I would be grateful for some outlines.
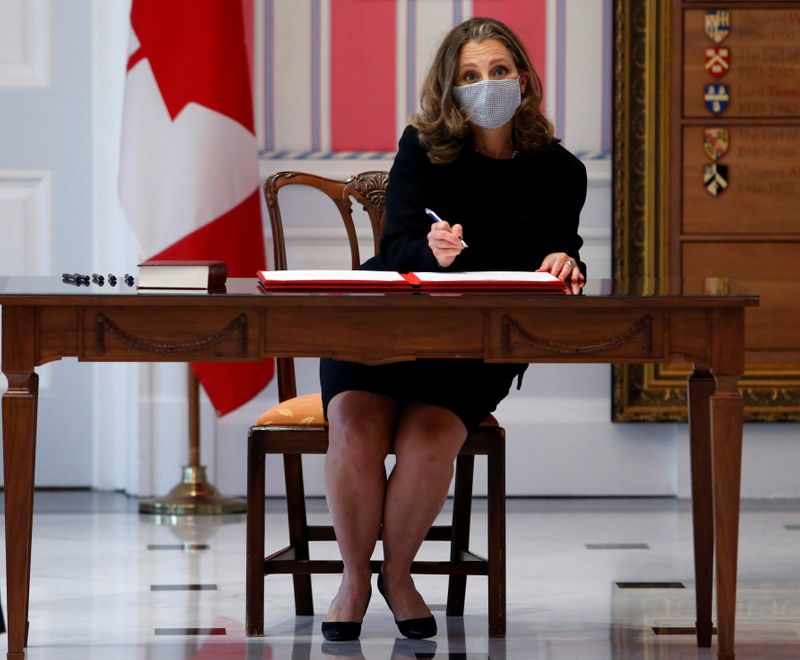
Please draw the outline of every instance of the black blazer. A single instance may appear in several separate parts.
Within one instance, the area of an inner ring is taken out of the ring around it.
[[[583,242],[578,233],[579,215],[585,200],[587,183],[585,167],[578,159],[556,142],[533,154],[520,154],[513,159],[499,160],[479,155],[469,139],[455,161],[445,165],[432,165],[418,139],[416,129],[408,125],[400,139],[398,152],[390,172],[386,199],[387,219],[381,242],[380,261],[371,261],[366,267],[391,269],[403,272],[414,270],[537,270],[546,255],[555,252],[565,252],[579,261],[582,272],[586,272],[578,254]],[[440,268],[426,242],[432,220],[423,212],[427,206],[452,225],[459,222],[463,227],[463,236],[468,246],[447,269]]]

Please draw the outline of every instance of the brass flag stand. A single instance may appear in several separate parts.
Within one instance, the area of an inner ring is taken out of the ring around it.
[[[241,513],[246,511],[246,500],[224,497],[207,479],[206,468],[200,464],[199,413],[199,384],[193,370],[189,364],[188,373],[189,443],[189,456],[188,465],[183,468],[182,480],[165,497],[141,500],[139,504],[139,512],[144,513],[170,515],[212,515]]]

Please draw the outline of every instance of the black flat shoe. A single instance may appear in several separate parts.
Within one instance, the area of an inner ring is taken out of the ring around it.
[[[361,632],[362,623],[349,621],[343,622],[327,622],[323,621],[321,627],[322,633],[325,640],[332,642],[345,642],[358,640]]]
[[[394,619],[400,633],[407,638],[419,640],[435,636],[437,633],[437,625],[434,616],[430,616],[403,620]],[[378,572],[377,587],[393,614],[392,607],[385,591],[381,572]]]
[[[344,642],[358,640],[361,632],[362,622],[347,621],[337,622],[329,622],[323,621],[321,625],[321,630],[325,640],[333,642]],[[371,598],[371,597],[371,589],[364,610],[365,615]]]

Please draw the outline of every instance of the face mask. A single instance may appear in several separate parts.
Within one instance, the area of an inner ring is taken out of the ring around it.
[[[487,80],[476,83],[454,87],[453,92],[458,105],[465,113],[470,121],[484,128],[491,129],[499,128],[512,119],[521,102],[521,92],[518,78],[498,80]]]

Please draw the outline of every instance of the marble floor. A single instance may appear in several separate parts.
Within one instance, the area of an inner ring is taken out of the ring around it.
[[[316,617],[294,617],[290,577],[270,575],[266,584],[266,637],[248,640],[244,633],[244,520],[241,516],[163,519],[138,513],[136,501],[117,493],[36,493],[28,660],[198,660],[210,658],[243,660],[345,658],[373,660],[411,658],[475,660],[499,659],[715,658],[715,649],[696,649],[690,630],[695,623],[690,513],[686,502],[669,499],[511,500],[508,507],[508,634],[506,639],[490,639],[486,633],[486,578],[476,577],[468,581],[465,617],[448,619],[444,614],[445,578],[419,575],[417,583],[440,623],[438,637],[420,642],[399,639],[390,612],[380,598],[372,599],[359,643],[324,644],[318,624],[337,585],[336,576],[314,576]],[[737,624],[737,658],[800,658],[800,501],[744,501],[741,522]],[[280,548],[286,537],[281,501],[269,501],[267,526],[268,550]],[[473,525],[474,549],[483,550],[485,517],[478,502]],[[444,543],[424,548],[424,558],[444,557]],[[334,544],[320,543],[316,556],[335,556]],[[312,521],[324,518],[324,502],[313,502]],[[5,607],[5,575],[0,589]],[[6,636],[0,634],[0,648],[5,649]]]

